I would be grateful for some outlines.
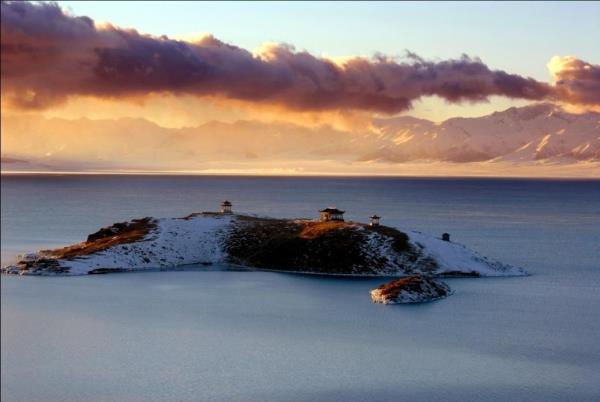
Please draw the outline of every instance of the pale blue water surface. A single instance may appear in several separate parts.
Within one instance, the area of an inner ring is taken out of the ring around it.
[[[236,210],[282,217],[314,217],[319,208],[332,204],[347,210],[347,218],[364,221],[372,212],[381,215],[385,224],[437,234],[450,231],[453,239],[496,259],[525,267],[533,276],[522,278],[448,280],[456,294],[442,301],[416,306],[386,306],[371,304],[368,291],[387,279],[345,279],[261,272],[240,272],[192,267],[182,272],[136,273],[78,277],[2,277],[1,397],[3,401],[193,401],[419,401],[478,400],[593,401],[600,393],[600,181],[457,179],[302,178],[119,176],[3,176],[2,181],[2,261],[9,262],[16,253],[75,242],[104,225],[141,216],[182,216],[194,211],[215,209],[222,198],[232,199]]]

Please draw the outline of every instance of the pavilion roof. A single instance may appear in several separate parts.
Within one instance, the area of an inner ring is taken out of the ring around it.
[[[330,207],[323,209],[318,212],[324,212],[336,214],[341,214],[345,213],[345,211],[337,209],[336,207]]]

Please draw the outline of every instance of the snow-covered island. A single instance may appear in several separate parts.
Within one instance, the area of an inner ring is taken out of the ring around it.
[[[76,275],[165,269],[194,264],[233,264],[250,268],[314,274],[375,276],[406,276],[418,274],[430,277],[479,276],[515,276],[528,275],[523,269],[486,258],[462,245],[412,231],[404,232],[392,227],[334,220],[277,219],[229,213],[205,213],[192,214],[182,218],[145,218],[115,224],[90,235],[84,242],[58,249],[40,251],[22,256],[17,263],[2,268],[2,273],[25,275]]]

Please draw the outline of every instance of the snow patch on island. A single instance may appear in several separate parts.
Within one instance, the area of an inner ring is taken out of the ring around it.
[[[156,220],[157,226],[143,241],[115,246],[96,254],[71,261],[65,261],[64,264],[70,268],[70,274],[85,274],[97,268],[109,269],[113,268],[118,269],[170,268],[182,265],[202,263],[216,263],[223,260],[222,242],[225,234],[225,229],[231,221],[230,216],[209,216],[198,215],[187,218],[161,219]]]
[[[408,231],[409,240],[414,246],[419,248],[423,254],[430,257],[437,262],[438,267],[435,273],[439,275],[448,274],[467,274],[472,273],[478,276],[524,276],[529,274],[522,268],[500,262],[483,256],[477,252],[466,248],[464,245],[439,239],[422,233],[417,231]]]
[[[47,275],[55,272],[62,275],[81,275],[91,273],[102,273],[118,271],[169,268],[191,264],[209,264],[223,261],[224,255],[222,246],[226,230],[231,221],[231,217],[226,215],[207,216],[198,214],[185,218],[166,218],[152,220],[156,225],[141,241],[116,245],[96,253],[70,259],[56,259],[57,267],[50,272],[38,271],[19,271],[17,267],[7,267],[2,271],[10,273]],[[27,255],[28,259],[44,258],[41,253]]]

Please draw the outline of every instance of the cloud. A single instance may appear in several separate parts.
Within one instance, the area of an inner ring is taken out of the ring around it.
[[[572,56],[554,56],[547,65],[549,69],[555,84],[559,99],[570,103],[600,106],[600,65],[593,65],[578,59]]]
[[[68,15],[54,3],[1,2],[1,64],[3,97],[12,105],[24,108],[41,108],[51,106],[73,96],[90,96],[102,98],[142,98],[152,94],[207,96],[275,106],[293,111],[344,111],[355,110],[385,113],[396,113],[410,108],[413,101],[425,96],[437,96],[450,102],[483,101],[495,95],[528,100],[555,99],[587,104],[598,104],[598,67],[576,59],[557,65],[555,85],[489,68],[481,60],[464,55],[458,59],[429,62],[410,52],[402,62],[379,54],[372,58],[352,57],[336,61],[312,55],[285,44],[268,44],[255,54],[207,35],[191,42],[141,34],[134,30],[118,28],[109,24],[97,26],[91,18]]]

